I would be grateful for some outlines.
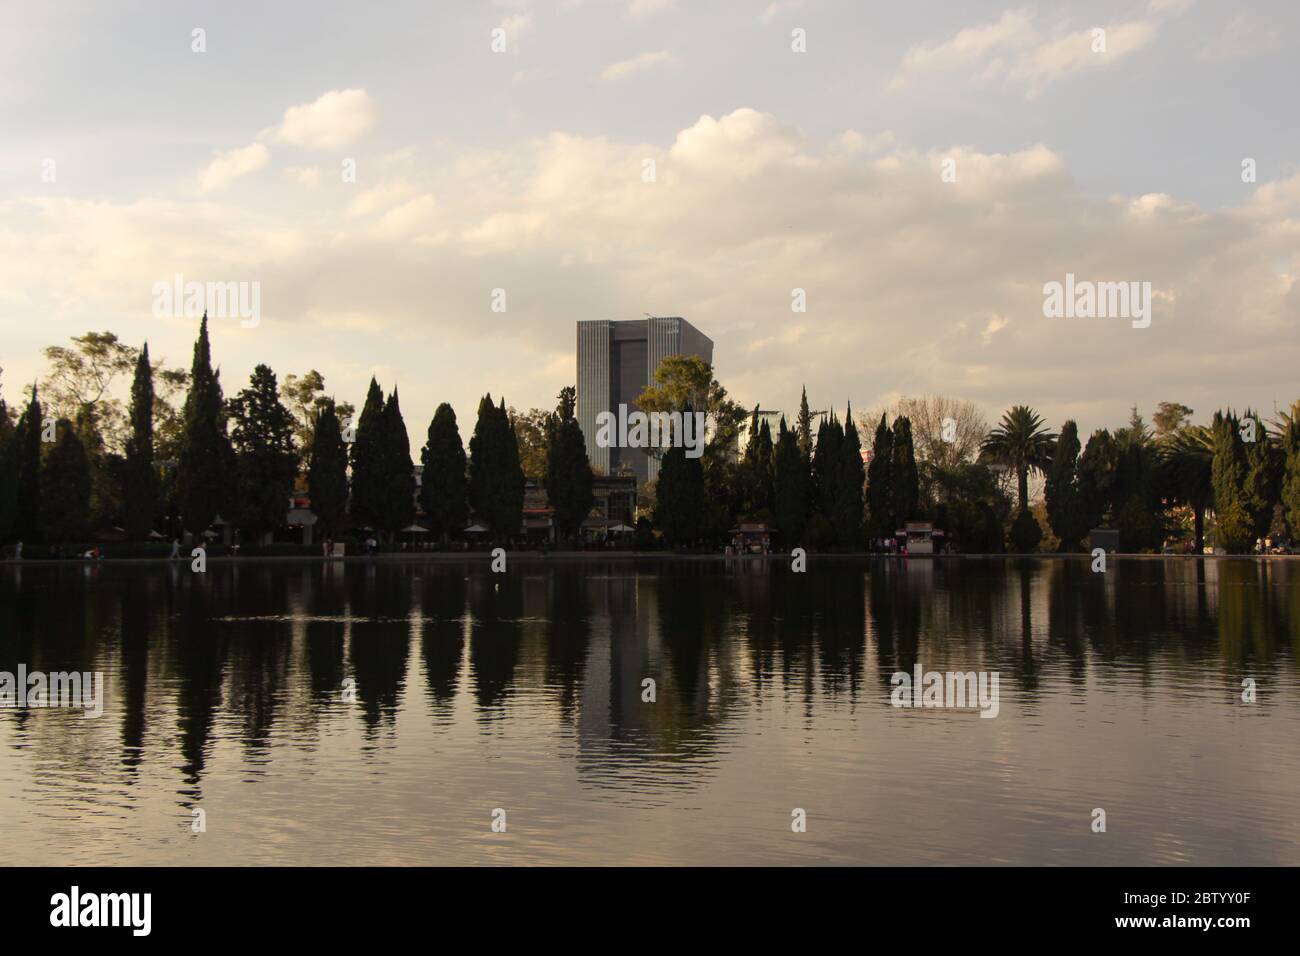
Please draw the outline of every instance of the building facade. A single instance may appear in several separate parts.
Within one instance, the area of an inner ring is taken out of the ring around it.
[[[693,355],[713,364],[713,341],[681,317],[653,317],[627,321],[594,320],[577,322],[577,417],[585,438],[587,453],[596,474],[612,475],[630,472],[643,482],[657,477],[659,462],[639,448],[597,447],[597,415],[607,411],[617,416],[619,405],[626,405],[629,411],[637,408],[636,399],[653,380],[662,358],[674,355]]]

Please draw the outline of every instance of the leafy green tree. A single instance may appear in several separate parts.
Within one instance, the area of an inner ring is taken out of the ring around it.
[[[347,472],[347,446],[343,438],[342,427],[333,399],[327,398],[316,407],[315,418],[311,431],[312,441],[307,478],[312,510],[320,523],[322,535],[333,537],[341,527],[346,512],[348,491]]]
[[[314,430],[315,424],[326,403],[332,405],[341,433],[354,418],[355,408],[348,402],[338,402],[325,394],[325,381],[321,373],[314,369],[300,376],[292,374],[285,376],[281,384],[281,398],[295,418],[295,443],[304,457],[309,457],[314,446]]]
[[[664,357],[655,372],[655,384],[647,387],[636,400],[637,407],[645,412],[705,412],[709,425],[708,437],[700,461],[706,476],[713,470],[725,475],[734,455],[740,428],[745,419],[745,410],[729,396],[727,390],[714,378],[712,366],[700,357],[691,355],[673,355]]]
[[[1254,538],[1262,538],[1268,534],[1278,496],[1282,465],[1274,445],[1265,426],[1257,413],[1248,410],[1242,424],[1247,426],[1246,434],[1255,440],[1244,443],[1247,468],[1243,489],[1243,504],[1249,514]]]
[[[1075,420],[1067,420],[1056,442],[1045,486],[1045,501],[1049,526],[1060,541],[1060,550],[1067,553],[1079,550],[1083,538],[1087,533],[1076,471],[1081,448]]]
[[[233,424],[231,436],[236,455],[236,496],[232,519],[243,532],[257,541],[272,533],[284,524],[298,466],[298,458],[294,444],[294,418],[279,398],[280,393],[275,373],[266,364],[258,364],[252,373],[249,387],[240,391],[230,403],[230,418]]]
[[[863,498],[863,489],[865,478],[860,445],[850,406],[846,412],[846,419],[838,443],[839,464],[835,482],[835,503],[830,517],[835,531],[837,543],[843,546],[858,546],[861,542],[864,509]]]
[[[74,421],[82,410],[88,408],[94,412],[94,419],[110,448],[119,449],[125,442],[122,405],[111,393],[112,385],[119,377],[132,373],[137,357],[135,349],[121,342],[113,332],[87,332],[71,339],[72,347],[52,346],[43,350],[52,369],[43,384],[51,412],[58,417]]]
[[[777,529],[788,549],[800,546],[803,541],[809,509],[809,490],[810,478],[806,459],[800,447],[798,433],[787,429],[784,415],[780,421],[777,441],[774,452],[774,515]]]
[[[1008,410],[995,428],[990,431],[982,446],[982,454],[987,460],[1004,465],[1017,475],[1018,503],[1021,510],[1028,509],[1028,477],[1031,471],[1044,473],[1050,464],[1050,456],[1057,436],[1048,432],[1041,417],[1029,406],[1017,405]]]
[[[657,494],[653,522],[662,532],[665,540],[670,547],[679,548],[692,544],[699,539],[707,508],[702,463],[700,458],[688,458],[683,447],[676,446],[669,449],[663,457],[657,483]]]
[[[415,511],[415,481],[408,434],[400,408],[396,386],[384,406],[383,438],[384,442],[383,492],[380,502],[380,525],[392,534],[413,523]]]
[[[1163,540],[1160,460],[1149,431],[1134,407],[1129,426],[1116,433],[1116,443],[1118,454],[1115,481],[1112,498],[1112,511],[1119,533],[1121,550],[1132,553],[1159,550]]]
[[[178,500],[183,512],[184,525],[192,533],[201,534],[230,503],[230,491],[233,479],[233,451],[228,434],[223,395],[218,373],[212,369],[207,319],[205,313],[194,349],[189,386],[183,410],[184,428],[180,445],[176,479]]]
[[[470,504],[476,516],[488,522],[496,541],[502,543],[519,532],[522,522],[522,508],[525,480],[520,461],[516,435],[511,427],[503,399],[499,406],[494,406],[489,393],[481,400],[474,432],[469,445],[469,471],[468,494]]]
[[[592,489],[593,475],[585,448],[585,440],[581,428],[574,415],[576,400],[576,388],[567,385],[559,394],[557,408],[550,423],[544,484],[550,504],[554,510],[554,518],[559,535],[566,540],[575,537],[591,510],[594,499]]]
[[[552,436],[552,413],[540,408],[534,408],[522,413],[509,407],[508,414],[519,450],[520,463],[526,478],[543,479],[546,475],[550,440]]]
[[[1156,439],[1162,440],[1174,434],[1187,425],[1194,409],[1180,403],[1163,401],[1158,404],[1157,410],[1153,417],[1155,427]]]
[[[61,418],[56,425],[56,440],[46,457],[42,471],[41,482],[40,516],[45,540],[52,542],[76,542],[86,540],[90,491],[90,475],[84,450],[70,422]]]
[[[127,441],[125,459],[125,527],[132,539],[141,540],[147,538],[161,509],[160,488],[154,461],[154,419],[155,397],[153,383],[153,369],[150,363],[148,344],[145,343],[136,361],[129,412],[130,433]]]
[[[467,497],[467,460],[454,411],[448,403],[442,403],[437,408],[428,429],[426,442],[421,451],[422,470],[421,500],[431,532],[438,534],[445,543],[449,536],[462,531],[468,518]]]
[[[756,407],[755,419],[758,423],[756,432],[751,439],[745,460],[751,497],[747,507],[750,515],[756,518],[768,518],[772,515],[774,503],[774,446],[769,425],[766,418],[759,420]]]
[[[1015,553],[1023,554],[1034,553],[1042,539],[1042,530],[1029,507],[1019,507],[1010,529],[1010,534],[1012,549]]]
[[[1187,424],[1166,435],[1160,444],[1166,486],[1169,490],[1171,499],[1184,504],[1192,510],[1195,553],[1202,554],[1204,547],[1204,521],[1206,511],[1213,507],[1214,499],[1212,476],[1214,453],[1214,439],[1210,428]]]
[[[30,399],[19,419],[13,443],[15,482],[15,503],[14,534],[17,540],[29,543],[41,539],[41,436],[43,425],[43,412],[36,386],[33,385]]]
[[[893,448],[894,436],[883,413],[875,431],[871,460],[867,470],[867,507],[870,538],[891,538],[897,527],[898,518],[893,511],[893,471],[894,461]]]
[[[350,508],[353,523],[360,528],[379,528],[383,526],[385,483],[385,456],[386,452],[384,404],[383,394],[376,380],[372,377],[356,428],[351,450],[351,468],[352,472]]]
[[[891,448],[890,479],[890,512],[894,520],[901,525],[916,516],[919,500],[919,478],[914,449],[910,418],[901,416],[894,421]]]

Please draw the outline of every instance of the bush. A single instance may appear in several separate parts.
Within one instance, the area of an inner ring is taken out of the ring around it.
[[[1037,548],[1043,537],[1042,531],[1037,521],[1030,510],[1026,508],[1020,508],[1010,528],[1010,536],[1012,551],[1016,553],[1033,553]]]

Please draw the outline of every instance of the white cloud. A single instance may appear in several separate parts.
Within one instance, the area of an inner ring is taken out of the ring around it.
[[[1051,84],[1074,74],[1111,68],[1154,42],[1163,23],[1159,16],[1072,29],[1062,20],[1046,31],[1038,26],[1030,9],[1006,10],[997,21],[962,29],[945,41],[915,44],[904,53],[899,69],[890,80],[889,90],[896,91],[925,79],[963,75],[980,84],[997,82],[1023,90],[1027,99],[1037,99]],[[1167,4],[1153,9],[1153,13],[1180,12],[1181,5]],[[1096,29],[1104,30],[1104,50],[1098,49]]]
[[[606,81],[617,81],[647,70],[675,65],[680,62],[678,57],[667,49],[642,53],[629,59],[613,63],[606,67],[600,76]]]
[[[258,142],[242,148],[216,152],[213,159],[199,175],[199,189],[203,192],[219,189],[235,179],[256,171],[266,166],[270,159],[270,154],[266,147]]]
[[[330,90],[311,103],[291,107],[287,109],[277,135],[280,140],[311,149],[334,149],[355,143],[374,126],[378,118],[378,106],[364,89]]]
[[[628,14],[633,18],[641,18],[667,9],[673,6],[675,0],[629,0]]]
[[[769,25],[784,14],[795,12],[804,6],[803,0],[772,0],[765,8],[758,18],[763,25]]]
[[[1267,24],[1248,14],[1237,14],[1220,30],[1215,32],[1199,52],[1200,59],[1208,61],[1217,61],[1263,54],[1276,48],[1280,41],[1280,34],[1275,26]]]

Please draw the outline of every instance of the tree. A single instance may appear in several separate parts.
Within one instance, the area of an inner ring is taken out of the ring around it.
[[[12,411],[0,396],[0,542],[7,540],[12,532],[16,506],[17,464],[16,429]]]
[[[1032,408],[1020,405],[1010,408],[983,442],[981,453],[988,460],[1004,465],[1017,476],[1019,509],[1028,509],[1028,476],[1031,471],[1042,473],[1047,470],[1056,436],[1046,431],[1043,420]]]
[[[1011,526],[1010,533],[1013,552],[1023,554],[1033,553],[1042,539],[1042,530],[1032,512],[1028,507],[1020,507]]]
[[[413,523],[415,508],[415,483],[408,434],[400,408],[396,386],[384,405],[384,445],[383,492],[380,502],[381,527],[393,533]]]
[[[890,479],[890,513],[899,526],[916,516],[919,500],[919,480],[913,445],[913,438],[910,419],[904,415],[894,421],[891,448]]]
[[[942,469],[953,470],[959,463],[974,461],[989,430],[987,423],[977,406],[969,401],[934,395],[905,397],[881,412],[887,419],[908,418],[913,439],[915,459],[922,470]],[[865,431],[871,427],[877,416],[873,413],[859,417],[859,427]]]
[[[230,416],[233,426],[231,437],[236,455],[236,497],[232,518],[240,529],[256,541],[260,541],[284,524],[298,466],[298,458],[294,444],[294,418],[279,398],[280,393],[275,373],[266,364],[258,364],[252,373],[249,387],[242,389],[230,403]]]
[[[129,415],[130,434],[127,440],[125,460],[125,527],[132,539],[141,540],[147,538],[161,509],[159,483],[154,464],[154,419],[155,397],[153,383],[153,369],[150,363],[148,345],[146,342],[137,358],[131,392]]]
[[[437,408],[427,431],[427,440],[421,451],[422,470],[421,501],[430,530],[446,542],[449,535],[460,532],[467,522],[467,462],[454,411],[448,403],[442,403]]]
[[[1214,454],[1214,437],[1209,427],[1186,424],[1165,435],[1160,444],[1165,483],[1171,493],[1172,500],[1185,504],[1193,512],[1193,531],[1195,552],[1200,555],[1204,549],[1204,513],[1214,505],[1212,473]]]
[[[110,389],[117,378],[131,373],[136,363],[137,355],[135,349],[121,342],[113,332],[87,332],[72,338],[73,347],[53,346],[44,349],[44,355],[51,365],[51,371],[43,383],[52,415],[74,421],[83,408],[90,407],[110,449],[120,449],[126,440],[121,403],[111,395]]]
[[[809,508],[809,472],[797,432],[788,430],[784,416],[780,419],[777,441],[774,452],[774,515],[777,529],[788,549],[802,544]]]
[[[176,480],[179,503],[182,509],[184,526],[195,534],[202,534],[228,504],[233,475],[233,452],[228,435],[223,396],[218,373],[212,369],[207,319],[205,313],[194,349],[189,386],[183,410],[184,428],[180,445]]]
[[[468,498],[475,515],[489,522],[495,541],[502,543],[519,532],[522,522],[522,508],[525,479],[520,463],[518,446],[503,400],[499,406],[494,406],[489,393],[481,400],[474,433],[470,441]]]
[[[519,450],[520,463],[526,478],[542,479],[547,471],[548,452],[551,435],[552,413],[543,409],[533,408],[522,414],[510,407],[508,414],[516,439]]]
[[[766,418],[759,418],[759,406],[755,406],[744,461],[744,480],[748,495],[743,507],[750,517],[762,520],[771,519],[774,503],[774,446],[769,425]]]
[[[550,505],[554,510],[554,519],[560,536],[565,539],[573,538],[591,511],[593,500],[592,485],[593,477],[581,428],[574,415],[576,400],[576,388],[567,386],[559,392],[557,409],[550,423],[544,483]]]
[[[318,406],[311,431],[312,437],[307,480],[312,510],[320,523],[322,532],[327,537],[333,537],[341,526],[346,513],[348,491],[347,474],[347,446],[343,439],[341,423],[333,401],[327,398]]]
[[[871,460],[867,470],[867,506],[870,538],[888,538],[893,536],[897,526],[897,519],[893,512],[893,446],[894,436],[883,413],[875,430]]]
[[[1248,469],[1247,457],[1240,433],[1238,417],[1229,410],[1215,413],[1211,428],[1214,446],[1212,477],[1216,522],[1216,544],[1232,555],[1247,553],[1252,549],[1255,537],[1252,519],[1246,503],[1245,485]]]
[[[90,477],[84,449],[68,419],[60,419],[56,425],[56,439],[47,456],[43,466],[41,484],[41,524],[45,540],[52,542],[74,542],[84,540],[88,529],[87,525],[90,491]]]
[[[838,485],[842,471],[841,447],[844,440],[844,430],[833,412],[820,421],[817,441],[814,449],[812,463],[812,494],[814,509],[823,516],[832,529],[834,537],[834,517],[837,503],[840,499]]]
[[[1174,434],[1188,424],[1194,409],[1180,403],[1163,401],[1158,404],[1157,410],[1153,417],[1155,428],[1155,436],[1158,440],[1162,440]]]
[[[1068,420],[1064,424],[1053,452],[1045,486],[1045,500],[1048,525],[1060,541],[1060,550],[1067,553],[1077,551],[1089,529],[1085,526],[1084,515],[1076,472],[1080,449],[1076,421]]]
[[[333,406],[336,418],[340,425],[340,433],[350,423],[355,413],[355,408],[348,402],[337,403],[332,397],[325,396],[325,380],[319,371],[313,369],[301,376],[292,374],[285,376],[281,386],[281,397],[295,419],[295,442],[303,455],[308,457],[313,447],[315,423],[327,403]]]
[[[705,517],[706,503],[702,459],[686,457],[684,447],[676,446],[669,449],[662,459],[659,475],[654,520],[670,547],[682,547],[698,541]]]
[[[844,547],[860,545],[863,520],[863,488],[865,479],[860,445],[850,406],[846,412],[846,417],[841,437],[837,436],[839,462],[834,491],[834,507],[830,516],[837,542]]]
[[[1300,400],[1290,407],[1290,412],[1285,414],[1276,431],[1279,438],[1280,450],[1284,460],[1284,469],[1280,492],[1283,515],[1293,539],[1300,537]]]
[[[17,540],[29,542],[39,540],[41,532],[41,441],[43,425],[43,410],[38,396],[37,387],[33,384],[30,399],[19,419],[13,442],[15,482],[15,502],[14,533]]]
[[[811,423],[811,413],[809,408],[805,386],[802,390],[800,405],[795,430],[800,453],[803,457],[806,468],[810,466],[812,455],[813,441]]]
[[[709,436],[703,452],[701,465],[704,472],[722,468],[734,455],[740,427],[745,419],[744,409],[728,396],[727,390],[714,378],[712,365],[695,355],[672,355],[664,357],[655,372],[655,384],[647,387],[636,400],[637,407],[645,412],[704,412],[710,425]]]
[[[1077,470],[1080,507],[1082,511],[1082,523],[1088,531],[1101,526],[1107,518],[1111,503],[1117,466],[1118,452],[1113,438],[1107,429],[1099,429],[1091,435],[1079,460]]]
[[[383,522],[384,468],[385,444],[384,433],[385,424],[383,394],[376,380],[372,377],[357,425],[351,449],[351,463],[352,473],[350,509],[353,523],[359,527],[380,528]]]
[[[1253,428],[1247,425],[1247,434],[1254,440],[1244,443],[1247,468],[1243,489],[1243,503],[1250,517],[1252,529],[1252,539],[1261,538],[1267,535],[1272,522],[1274,509],[1278,496],[1282,464],[1267,430],[1257,413],[1248,410],[1242,422],[1253,423]]]

